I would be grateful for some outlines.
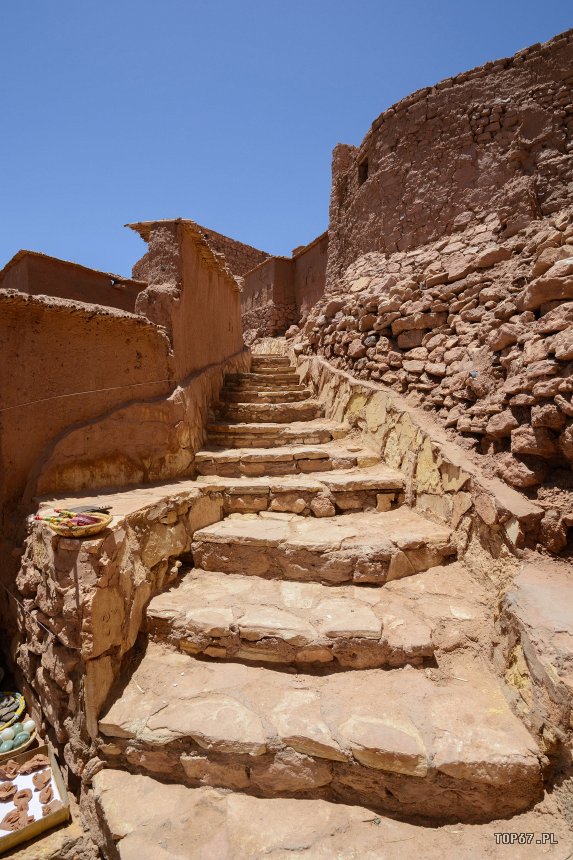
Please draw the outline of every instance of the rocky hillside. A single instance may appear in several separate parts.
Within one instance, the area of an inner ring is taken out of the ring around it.
[[[498,214],[486,215],[482,221],[441,240],[411,250],[389,254],[370,252],[358,258],[302,322],[288,331],[298,353],[318,354],[357,377],[383,383],[436,412],[447,428],[463,436],[468,446],[486,456],[492,470],[511,485],[538,499],[546,508],[542,541],[553,552],[565,551],[573,522],[573,275],[573,206],[533,222],[510,237]]]

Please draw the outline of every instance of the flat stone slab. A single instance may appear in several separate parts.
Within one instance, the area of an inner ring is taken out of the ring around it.
[[[196,483],[205,493],[222,493],[224,513],[254,513],[264,511],[288,512],[308,516],[327,517],[353,510],[389,510],[400,505],[404,499],[404,478],[402,474],[382,464],[364,468],[341,469],[344,464],[372,460],[372,456],[366,453],[338,452],[332,459],[315,455],[324,453],[309,445],[309,456],[299,450],[293,457],[279,448],[276,459],[266,460],[264,452],[257,449],[243,450],[241,458],[228,458],[234,451],[226,452],[221,459],[201,461],[197,468],[207,474],[197,476]]]
[[[321,519],[266,512],[259,514],[233,515],[222,521],[195,532],[192,547],[195,566],[203,569],[273,578],[339,584],[346,582],[368,582],[380,585],[389,580],[405,577],[442,563],[446,558],[455,554],[449,529],[425,519],[413,510],[403,506],[395,510],[381,513],[359,513]]]
[[[537,860],[556,857],[556,846],[535,844],[542,832],[553,831],[559,844],[567,845],[569,834],[567,823],[557,815],[549,817],[546,809],[530,811],[515,817],[511,823],[498,820],[487,824],[425,827],[374,815],[368,808],[318,800],[276,798],[264,799],[207,787],[192,788],[160,782],[147,776],[109,769],[98,772],[93,780],[93,789],[98,815],[109,843],[115,844],[120,860],[143,860],[150,855],[156,860],[209,860],[260,860],[264,857],[270,860],[326,860],[360,858],[367,860],[401,860],[418,857],[428,860],[492,860],[503,855],[503,846],[496,845],[495,834],[511,831],[534,834],[533,844],[514,844],[510,846],[511,857],[520,860]],[[126,798],[138,798],[138,803],[126,803]]]
[[[292,421],[287,425],[282,423],[249,421],[238,422],[226,421],[213,422],[207,426],[208,438],[210,442],[215,442],[218,446],[229,447],[269,447],[282,446],[290,444],[319,444],[344,437],[348,432],[348,427],[343,424],[326,419],[316,419],[311,421]]]
[[[231,387],[225,386],[221,391],[220,395],[221,399],[227,402],[246,403],[288,403],[304,401],[311,397],[311,392],[307,389],[302,388],[296,389],[289,388],[277,389],[266,387],[262,388],[242,387]]]
[[[99,751],[115,766],[128,764],[186,785],[209,784],[250,791],[261,796],[311,796],[357,803],[411,817],[447,821],[482,821],[523,811],[541,797],[542,787],[539,753],[533,738],[512,713],[497,682],[483,662],[459,662],[453,673],[432,681],[431,672],[407,667],[395,670],[359,670],[324,676],[295,675],[234,663],[205,662],[150,642],[144,656],[119,698],[98,723],[105,739]]]
[[[323,406],[317,401],[309,398],[301,402],[281,403],[253,403],[229,402],[221,401],[218,409],[220,416],[236,421],[248,421],[252,420],[261,422],[286,423],[316,419],[322,416],[324,412]]]
[[[229,448],[216,451],[202,450],[196,454],[195,465],[200,475],[215,475],[223,477],[289,475],[300,474],[337,469],[347,470],[356,466],[368,466],[379,462],[379,457],[360,447],[351,445],[346,446],[338,442],[328,442],[319,445],[305,444],[276,446],[272,448],[259,447]]]
[[[573,568],[566,562],[539,560],[525,564],[502,599],[498,628],[500,633],[503,664],[499,666],[500,671],[507,667],[506,676],[515,691],[519,709],[533,726],[539,728],[548,723],[571,737],[573,728]]]
[[[483,596],[462,564],[456,564],[424,573],[425,587],[423,594],[406,587],[399,591],[390,584],[384,589],[343,585],[335,590],[319,584],[269,580],[198,570],[187,572],[178,585],[154,598],[147,608],[147,629],[155,640],[168,642],[186,653],[201,654],[216,658],[349,669],[421,665],[424,657],[433,657],[437,645],[445,641],[449,649],[464,642],[468,630],[481,620],[484,610]]]

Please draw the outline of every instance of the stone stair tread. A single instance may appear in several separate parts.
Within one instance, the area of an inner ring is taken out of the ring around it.
[[[445,639],[449,648],[463,641],[467,627],[483,617],[483,596],[461,564],[426,572],[426,588],[422,596],[414,589],[392,589],[393,582],[384,589],[343,585],[336,590],[320,584],[264,580],[254,582],[253,578],[195,569],[187,572],[175,587],[153,598],[147,609],[148,628],[155,638],[169,641],[188,653],[204,653],[208,656],[279,663],[317,664],[348,668],[368,668],[403,665],[407,662],[418,664],[434,654],[435,646]]]
[[[362,455],[366,458],[376,456],[359,445],[345,445],[336,441],[327,443],[309,444],[295,444],[265,448],[255,448],[203,449],[194,456],[197,463],[208,462],[236,462],[240,460],[247,462],[264,462],[268,461],[285,462],[295,459],[323,459],[335,457],[356,457]]]
[[[430,521],[411,509],[403,506],[386,512],[362,512],[321,519],[269,512],[258,514],[234,514],[215,524],[195,532],[192,547],[195,565],[206,569],[284,579],[311,580],[335,584],[352,581],[382,584],[387,581],[411,575],[443,562],[445,558],[455,554],[450,528]]]
[[[445,526],[430,521],[409,508],[404,507],[394,511],[379,513],[363,513],[349,514],[342,518],[330,518],[326,523],[293,515],[277,517],[270,513],[264,517],[247,514],[225,519],[195,532],[195,539],[226,543],[230,541],[245,543],[255,542],[259,545],[283,543],[313,547],[321,551],[334,550],[344,547],[385,545],[388,539],[402,548],[416,548],[426,543],[439,543],[448,542],[452,531]]]
[[[329,489],[333,491],[348,492],[363,490],[402,490],[405,482],[403,474],[382,463],[372,466],[325,473],[321,472],[319,477],[300,475],[245,477],[222,477],[207,475],[197,476],[196,482],[214,491],[240,491],[268,489],[272,492],[303,491],[319,492]],[[227,459],[227,453],[221,458],[213,458],[222,462],[233,462],[238,459],[247,462],[264,462],[267,458],[264,454],[260,454],[256,449],[247,449],[240,457]],[[292,458],[284,452],[274,459],[314,459],[315,449],[311,449],[311,457],[307,456],[305,452],[295,451]],[[356,452],[340,449],[340,456],[345,457],[357,456]],[[201,460],[209,462],[211,458],[207,457]],[[241,449],[231,449],[231,454]],[[362,455],[369,458],[369,451]],[[248,457],[255,451],[255,457]]]
[[[322,676],[288,674],[236,663],[204,662],[152,642],[122,693],[99,722],[101,734],[115,741],[114,750],[130,755],[131,764],[153,770],[156,752],[164,774],[178,782],[208,763],[222,765],[213,780],[223,787],[234,779],[230,764],[249,763],[243,772],[244,786],[266,795],[319,790],[323,795],[363,804],[365,796],[372,807],[446,820],[485,820],[523,810],[540,797],[542,786],[538,747],[517,717],[512,714],[497,680],[482,661],[460,660],[452,673],[433,680],[432,671],[411,668],[359,670]]]
[[[260,798],[203,786],[195,788],[161,782],[150,777],[107,768],[95,774],[93,789],[98,816],[109,839],[116,844],[119,860],[141,860],[151,855],[156,860],[183,858],[187,860],[260,860],[264,857],[274,860],[324,860],[358,858],[369,860],[398,860],[416,857],[432,860],[459,858],[474,860],[503,856],[501,849],[496,849],[495,834],[508,830],[508,822],[499,820],[483,824],[460,824],[453,827],[427,827],[373,814],[369,808],[317,799],[281,798]],[[512,823],[512,831],[538,834],[547,830],[546,812],[534,810],[517,816]],[[555,845],[522,844],[512,846],[511,855],[519,860],[537,860],[555,855]],[[565,821],[552,816],[551,824],[557,842],[567,844],[569,829]],[[139,803],[126,803],[126,798],[139,798]]]
[[[278,433],[286,434],[306,431],[309,435],[313,430],[322,431],[331,431],[343,436],[348,432],[348,426],[339,422],[324,418],[307,421],[295,421],[289,422],[289,426],[285,428],[284,424],[280,422],[263,422],[251,421],[247,422],[218,420],[207,424],[207,431],[219,433],[248,432],[254,434],[266,434],[274,431]]]
[[[318,400],[309,398],[298,402],[260,403],[220,401],[218,409],[220,416],[240,420],[246,417],[257,419],[261,422],[278,423],[290,423],[294,421],[314,420],[323,414],[324,408]]]

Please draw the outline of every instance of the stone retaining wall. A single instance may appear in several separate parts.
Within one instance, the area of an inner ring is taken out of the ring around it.
[[[391,391],[373,383],[361,382],[329,365],[324,359],[300,357],[299,372],[302,381],[313,387],[320,402],[324,404],[327,417],[340,421],[347,421],[361,433],[363,443],[376,451],[387,464],[404,472],[406,479],[406,502],[428,515],[454,528],[459,554],[470,563],[482,564],[484,555],[509,562],[518,556],[521,548],[535,545],[539,538],[543,510],[500,481],[483,476],[464,450],[449,440],[441,429],[422,412]],[[511,565],[503,572],[503,564],[499,574],[505,578]]]

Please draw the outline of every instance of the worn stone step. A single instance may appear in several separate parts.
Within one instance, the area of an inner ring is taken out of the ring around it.
[[[325,419],[318,419],[310,422],[292,422],[287,426],[278,423],[240,422],[219,421],[211,423],[207,426],[208,440],[209,445],[222,448],[268,448],[295,444],[312,445],[326,443],[332,440],[344,438],[348,431],[348,427],[344,424]]]
[[[290,358],[286,356],[267,354],[259,354],[257,355],[253,355],[251,361],[251,366],[255,368],[263,366],[276,367],[292,367]]]
[[[437,670],[421,670],[410,667],[393,670],[359,670],[321,676],[284,673],[238,663],[205,662],[152,642],[120,695],[98,724],[104,741],[97,752],[115,767],[126,765],[173,782],[196,786],[201,782],[267,796],[295,795],[362,804],[376,810],[434,821],[483,821],[519,813],[540,798],[542,791],[540,755],[535,742],[511,710],[485,662],[458,662],[453,670],[434,679]]]
[[[166,642],[186,653],[233,660],[296,665],[302,668],[317,667],[324,669],[356,669],[421,665],[424,658],[433,656],[436,648],[445,642],[449,650],[462,644],[482,617],[484,610],[484,595],[461,564],[455,563],[445,567],[434,568],[424,574],[425,591],[410,587],[411,579],[389,583],[385,588],[344,586],[334,589],[318,584],[255,579],[251,577],[195,569],[186,573],[175,587],[153,598],[147,609],[147,629],[154,640]]]
[[[258,798],[240,791],[233,792],[204,785],[194,788],[169,783],[144,775],[109,768],[97,772],[92,782],[96,813],[111,855],[123,860],[142,860],[151,856],[155,860],[260,860],[265,857],[271,860],[359,860],[406,860],[419,857],[425,860],[491,860],[511,853],[512,860],[557,860],[555,846],[570,841],[570,824],[561,816],[551,815],[551,830],[554,834],[554,844],[539,845],[540,833],[547,832],[548,814],[543,807],[519,814],[511,822],[496,820],[475,824],[458,824],[453,827],[429,826],[376,815],[368,807],[316,799],[286,798]],[[495,846],[501,832],[538,834],[529,845],[527,837],[512,844],[510,853]],[[205,775],[199,777],[199,782],[209,781],[209,768],[205,765]],[[26,854],[22,860],[37,860],[36,856]],[[126,798],[138,798],[138,803],[126,802]]]
[[[224,514],[258,512],[267,510],[325,517],[354,510],[390,510],[404,502],[404,478],[402,474],[382,464],[363,468],[340,469],[342,462],[355,462],[359,465],[374,460],[376,456],[366,452],[345,451],[331,447],[330,459],[308,459],[301,448],[292,450],[304,459],[271,461],[267,450],[246,449],[246,461],[210,461],[204,466],[210,474],[197,476],[196,484],[206,491],[220,493],[223,499]],[[240,472],[241,468],[247,469],[247,475],[226,477],[217,473],[224,470]],[[294,469],[304,474],[288,474],[276,477],[271,473]],[[249,471],[262,475],[248,478]],[[270,449],[272,453],[284,449]],[[225,457],[237,451],[226,452]],[[328,466],[333,471],[323,471]],[[317,453],[317,449],[311,448],[311,452]]]
[[[324,407],[316,400],[308,399],[299,403],[232,403],[220,402],[217,410],[220,417],[239,422],[248,421],[286,423],[316,419],[324,415]]]
[[[346,470],[356,466],[366,466],[379,462],[379,457],[358,446],[352,445],[346,446],[338,441],[317,445],[286,445],[267,448],[231,448],[214,451],[204,450],[195,454],[195,465],[199,475],[213,475],[221,477],[252,477],[298,475],[339,469]]]
[[[287,403],[303,401],[311,398],[312,394],[309,389],[302,388],[297,390],[288,388],[276,390],[266,388],[256,389],[233,388],[223,387],[220,393],[220,401],[240,403]]]
[[[277,374],[250,373],[225,374],[225,384],[230,386],[232,385],[251,386],[278,387],[291,387],[302,386],[299,378],[297,374],[293,372]]]
[[[377,513],[356,513],[321,520],[284,513],[235,514],[213,525],[195,532],[192,547],[195,566],[209,570],[299,581],[316,581],[334,585],[347,582],[383,584],[387,581],[409,576],[440,564],[456,552],[450,529],[427,520],[403,505],[395,510]]]

